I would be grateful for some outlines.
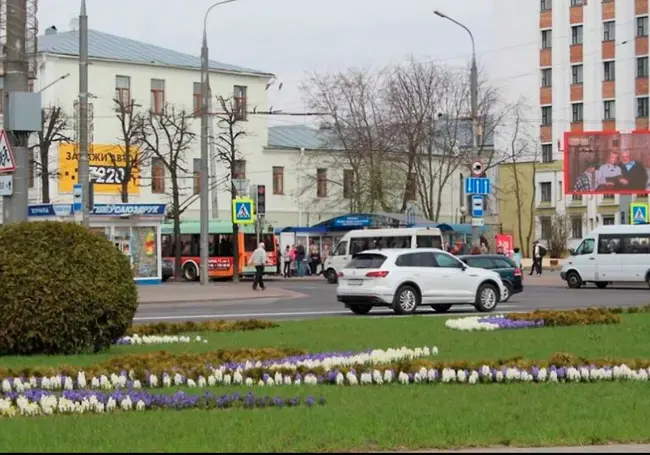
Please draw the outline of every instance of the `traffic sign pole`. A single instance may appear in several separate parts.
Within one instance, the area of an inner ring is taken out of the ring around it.
[[[465,189],[466,195],[472,195],[472,205],[471,209],[472,225],[472,246],[480,246],[481,227],[484,226],[485,199],[491,192],[491,183],[489,179],[485,177],[485,166],[482,161],[478,160],[471,164],[470,168],[472,177],[465,179]],[[473,131],[473,139],[474,147],[476,147],[477,131]]]

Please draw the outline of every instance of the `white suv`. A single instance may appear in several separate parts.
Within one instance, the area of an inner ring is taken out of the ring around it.
[[[353,312],[357,314],[366,314],[375,306],[391,307],[397,314],[413,314],[419,305],[430,305],[436,312],[446,312],[455,304],[472,304],[478,311],[489,312],[494,311],[506,291],[498,273],[489,270],[469,267],[452,255],[438,249],[430,248],[408,249],[395,249],[368,250],[354,256],[352,260],[338,275],[337,299]]]

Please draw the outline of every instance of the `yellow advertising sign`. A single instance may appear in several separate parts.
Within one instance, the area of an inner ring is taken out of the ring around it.
[[[119,195],[126,168],[126,160],[122,148],[117,145],[110,145],[92,144],[89,151],[89,163],[91,175],[96,175],[94,189],[95,194]],[[79,157],[77,144],[59,144],[59,168],[58,189],[60,193],[72,193],[73,185],[78,183],[78,165]],[[134,168],[128,187],[129,194],[136,195],[140,193],[139,170]]]

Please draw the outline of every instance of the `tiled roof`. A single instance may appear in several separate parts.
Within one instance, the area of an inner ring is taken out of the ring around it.
[[[144,64],[154,64],[173,67],[200,68],[200,58],[195,56],[175,51],[158,46],[94,30],[89,30],[88,37],[88,43],[89,57]],[[38,42],[39,52],[64,55],[77,56],[79,52],[79,31],[74,31],[47,33],[39,37]],[[237,73],[245,73],[263,76],[272,76],[272,74],[238,66],[218,62],[210,61],[210,70]]]

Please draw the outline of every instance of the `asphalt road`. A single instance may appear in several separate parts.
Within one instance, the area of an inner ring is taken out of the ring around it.
[[[286,289],[304,294],[305,297],[289,299],[270,298],[249,300],[179,303],[141,304],[133,322],[147,323],[159,321],[225,319],[243,319],[262,318],[270,320],[292,320],[330,317],[396,317],[391,310],[383,308],[374,309],[368,316],[353,315],[336,300],[336,286],[319,281],[275,280],[267,285]],[[595,306],[636,306],[650,303],[650,291],[645,285],[633,286],[617,286],[600,289],[589,287],[576,290],[569,289],[561,282],[546,284],[534,281],[535,277],[527,278],[524,293],[515,295],[506,303],[500,305],[496,310],[509,311],[529,311],[535,309],[562,309]],[[477,314],[473,306],[456,306],[448,314]],[[418,314],[433,316],[441,316],[427,307],[418,310]]]

